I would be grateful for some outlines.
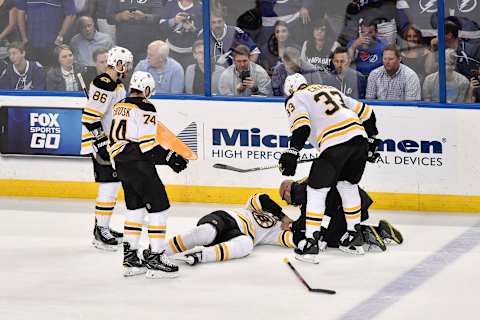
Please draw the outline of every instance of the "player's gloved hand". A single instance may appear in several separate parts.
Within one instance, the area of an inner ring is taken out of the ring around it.
[[[188,162],[189,161],[183,158],[183,157],[172,150],[170,150],[167,155],[166,158],[167,165],[171,167],[174,172],[178,173],[186,169]]]
[[[368,139],[368,153],[367,160],[368,162],[375,163],[377,159],[380,155],[377,151],[378,149],[379,139],[374,138],[376,137],[371,137],[369,138]]]
[[[93,148],[96,154],[103,160],[107,162],[111,161],[110,160],[110,156],[107,150],[108,140],[108,138],[104,135],[98,138],[93,144]]]
[[[282,154],[279,160],[279,168],[282,175],[287,176],[291,176],[295,175],[295,173],[299,156],[299,152],[297,149],[293,148],[289,148],[289,149],[282,153]]]

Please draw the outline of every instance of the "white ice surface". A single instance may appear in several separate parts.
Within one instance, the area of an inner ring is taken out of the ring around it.
[[[91,246],[92,230],[92,202],[79,200],[0,198],[0,320],[27,319],[176,319],[335,319],[347,315],[349,310],[362,304],[375,303],[370,298],[392,281],[403,281],[402,274],[410,270],[480,221],[480,215],[446,214],[372,211],[369,223],[376,224],[380,218],[386,218],[402,231],[406,242],[400,246],[390,245],[386,252],[370,252],[363,256],[350,256],[332,248],[326,252],[319,265],[310,265],[296,261],[291,250],[278,247],[258,247],[248,258],[219,263],[204,264],[193,267],[180,264],[181,273],[178,279],[152,280],[141,277],[123,278],[121,265],[122,257],[121,251],[111,253],[97,250]],[[438,273],[420,280],[425,282],[404,296],[388,302],[385,310],[375,315],[375,319],[434,319],[477,318],[478,290],[480,286],[480,246],[476,246],[459,258],[445,263],[446,267]],[[214,210],[229,208],[233,206],[173,203],[173,212],[168,222],[169,234],[185,231],[195,225],[197,218]],[[282,260],[288,258],[313,287],[336,289],[336,296],[308,292]],[[117,207],[113,217],[113,226],[121,230],[124,207],[123,203]],[[357,319],[367,319],[359,313]],[[288,212],[295,213],[292,207]]]

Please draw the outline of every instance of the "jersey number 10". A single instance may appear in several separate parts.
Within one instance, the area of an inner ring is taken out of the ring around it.
[[[112,120],[112,123],[109,134],[111,143],[113,143],[120,140],[126,140],[127,122],[126,118],[118,121]]]

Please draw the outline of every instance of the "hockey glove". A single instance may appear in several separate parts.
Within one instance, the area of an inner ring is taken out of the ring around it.
[[[377,151],[378,149],[379,139],[374,138],[376,137],[371,137],[369,138],[368,139],[368,153],[367,160],[368,162],[375,163],[377,159],[380,155]]]
[[[291,176],[295,175],[295,173],[299,156],[299,152],[297,149],[293,148],[289,148],[289,149],[282,153],[282,154],[279,160],[279,168],[282,175],[287,176]]]
[[[182,156],[171,150],[167,153],[166,159],[167,165],[171,167],[174,172],[179,173],[184,170],[187,166],[188,160],[184,159]]]
[[[106,162],[110,162],[110,156],[107,150],[108,140],[108,139],[105,135],[101,135],[93,144],[93,148],[95,152],[102,160]]]

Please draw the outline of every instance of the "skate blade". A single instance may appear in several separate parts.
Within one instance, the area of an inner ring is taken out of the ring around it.
[[[166,272],[158,270],[148,270],[146,273],[146,278],[153,279],[164,279],[174,278],[178,277],[178,272]]]
[[[114,252],[118,250],[119,248],[119,246],[117,245],[111,245],[105,244],[99,241],[94,239],[92,242],[92,244],[95,248],[106,251]]]
[[[132,267],[128,268],[124,267],[124,277],[129,277],[144,274],[147,272],[147,269],[145,268]]]
[[[348,253],[354,255],[364,255],[365,253],[365,251],[362,245],[362,247],[357,247],[353,250],[348,247],[345,247],[339,246],[339,250],[344,251],[342,252]]]
[[[314,264],[318,264],[320,261],[320,256],[318,255],[304,254],[306,255],[295,254],[295,258],[300,261],[306,262]]]

